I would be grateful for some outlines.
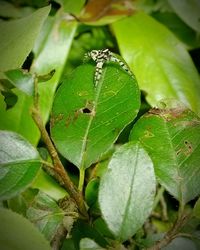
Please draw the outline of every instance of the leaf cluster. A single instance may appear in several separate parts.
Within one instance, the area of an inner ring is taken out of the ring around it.
[[[50,6],[47,1],[20,1],[0,1],[0,107],[0,249],[21,249],[102,250],[111,249],[115,250],[199,249],[200,243],[200,184],[200,85],[198,56],[200,44],[199,1],[165,1],[159,0],[153,1],[139,0],[135,1],[59,0],[52,1]],[[97,87],[94,78],[97,64],[90,58],[84,62],[84,53],[93,50],[108,48],[133,71],[133,77],[116,62],[105,61]]]

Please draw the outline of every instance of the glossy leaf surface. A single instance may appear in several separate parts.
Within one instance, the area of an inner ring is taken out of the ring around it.
[[[0,26],[0,52],[1,56],[0,65],[0,72],[20,67],[23,63],[33,47],[35,41],[43,23],[47,16],[50,10],[49,5],[36,11],[32,14],[24,18],[19,19],[12,21],[1,21]]]
[[[108,227],[118,240],[122,242],[128,239],[135,234],[137,230],[141,227],[151,212],[153,205],[156,183],[154,173],[153,165],[151,160],[145,151],[141,146],[140,143],[130,142],[120,147],[113,155],[109,164],[107,172],[101,178],[99,190],[99,202],[101,211],[104,219],[107,223]]]
[[[40,191],[34,198],[34,199],[31,204],[31,205],[28,209],[26,214],[28,219],[37,226],[41,233],[43,233],[48,240],[51,241],[57,232],[63,220],[64,216],[64,212],[60,209],[55,200],[54,200],[50,197],[44,193]]]
[[[44,237],[35,227],[33,227],[35,226],[22,216],[10,210],[0,208],[0,219],[1,223],[0,232],[0,245],[2,250],[5,249],[14,250],[19,249],[23,250],[27,249],[32,250],[38,249],[36,250],[51,250],[51,248],[49,244]]]
[[[169,29],[183,42],[184,42],[187,48],[190,49],[198,48],[200,45],[200,38],[197,34],[197,32],[184,23],[175,13],[171,12],[157,12],[152,16],[155,18],[160,22],[162,23]]]
[[[133,128],[129,139],[139,140],[147,151],[154,163],[154,165],[156,176],[161,184],[177,199],[182,203],[186,203],[196,197],[200,192],[200,173],[199,169],[200,155],[200,119],[193,112],[182,107],[179,107],[171,109],[153,109],[147,114],[140,118]]]
[[[29,186],[30,186],[32,182],[37,174],[41,166],[39,155],[36,149],[32,145],[19,135],[13,132],[5,131],[1,131],[0,134],[0,194],[0,199],[3,200],[11,198],[15,196],[25,190]]]
[[[53,100],[55,90],[60,79],[62,72],[73,38],[77,26],[76,22],[67,22],[63,18],[63,12],[58,11],[56,15],[47,19],[34,46],[34,53],[35,57],[31,66],[31,73],[37,73],[37,75],[42,76],[47,75],[55,69],[56,71],[51,79],[44,83],[39,83],[40,107],[44,123],[48,120]],[[24,94],[17,90],[12,92],[18,96],[18,101],[14,108],[7,110],[2,96],[0,94],[0,128],[15,131],[21,134],[33,144],[36,145],[40,137],[39,131],[34,123],[30,113],[31,106],[33,105],[32,98]],[[18,55],[17,51],[15,55]],[[20,46],[22,46],[22,42]]]
[[[124,19],[113,24],[112,27],[116,36],[121,53],[121,54],[134,72],[136,76],[141,89],[145,91],[146,95],[146,98],[150,105],[155,106],[159,100],[166,98],[173,98],[180,101],[197,113],[200,114],[200,79],[197,71],[188,53],[182,43],[164,26],[151,17],[143,13],[138,13],[130,17]]]
[[[54,100],[51,122],[51,135],[56,146],[60,153],[79,168],[85,169],[98,160],[101,155],[110,148],[122,129],[135,118],[140,106],[140,95],[136,80],[133,78],[117,65],[110,63],[104,67],[102,76],[97,88],[94,87],[94,75],[95,65],[88,63],[80,66],[66,79],[58,90]]]

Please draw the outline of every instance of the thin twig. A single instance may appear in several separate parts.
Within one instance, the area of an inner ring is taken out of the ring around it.
[[[84,201],[82,195],[78,190],[71,180],[66,171],[60,160],[56,150],[51,140],[42,120],[39,108],[39,103],[38,105],[39,99],[38,92],[37,79],[35,76],[35,88],[34,103],[34,107],[32,110],[32,117],[35,122],[41,133],[41,137],[44,142],[46,145],[50,155],[52,159],[53,164],[55,173],[57,173],[53,176],[60,182],[62,181],[63,185],[66,189],[69,194],[75,201],[78,207],[80,213],[83,217],[88,218],[88,216]]]
[[[153,209],[154,210],[157,206],[160,201],[161,198],[165,190],[163,186],[162,185],[159,189],[158,187],[158,191],[154,200]]]
[[[150,247],[145,250],[159,250],[163,248],[169,244],[173,239],[177,237],[178,234],[181,229],[185,224],[188,218],[188,215],[182,214],[182,216],[177,219],[177,220],[171,229],[165,235],[160,241],[156,242],[156,244],[151,247]]]
[[[168,220],[167,205],[165,201],[163,193],[162,194],[160,198],[160,202],[162,209],[162,216],[164,221],[168,221]]]

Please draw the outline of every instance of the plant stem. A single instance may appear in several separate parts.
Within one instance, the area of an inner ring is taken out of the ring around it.
[[[81,193],[83,190],[85,176],[85,169],[83,168],[81,168],[79,174],[79,182],[78,189]]]
[[[84,201],[82,195],[78,190],[76,186],[73,183],[67,173],[59,158],[56,150],[43,123],[39,109],[39,105],[38,102],[39,100],[37,82],[37,78],[35,78],[35,88],[34,103],[34,107],[32,110],[32,117],[35,122],[41,133],[41,137],[44,142],[46,145],[53,162],[54,170],[56,174],[55,173],[55,178],[60,182],[62,181],[63,185],[66,189],[71,197],[75,200],[76,203],[80,213],[83,217],[88,218],[88,216]]]
[[[167,205],[164,198],[164,197],[163,193],[160,199],[160,203],[162,208],[162,216],[164,221],[167,221],[168,220]]]
[[[153,207],[153,211],[155,209],[160,201],[161,197],[162,197],[165,190],[163,186],[161,186],[158,191],[154,201]]]
[[[176,238],[179,232],[186,222],[188,218],[188,215],[183,214],[179,217],[178,217],[177,221],[176,221],[171,229],[171,230],[168,231],[163,238],[154,245],[153,246],[146,249],[147,250],[159,250],[163,248],[169,244],[174,238]]]

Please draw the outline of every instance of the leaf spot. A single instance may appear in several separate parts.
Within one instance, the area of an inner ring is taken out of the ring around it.
[[[188,150],[187,154],[188,153],[191,154],[193,150],[192,145],[189,141],[185,140],[184,143]]]

